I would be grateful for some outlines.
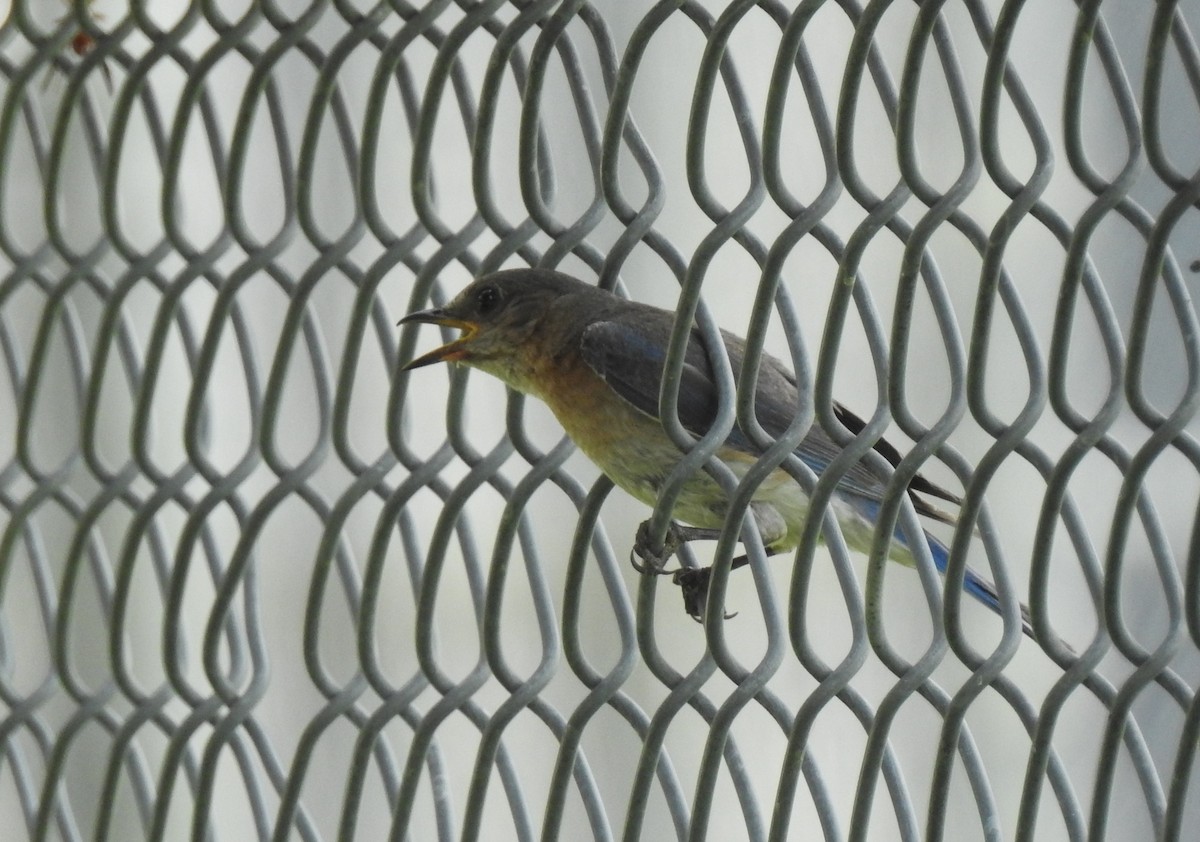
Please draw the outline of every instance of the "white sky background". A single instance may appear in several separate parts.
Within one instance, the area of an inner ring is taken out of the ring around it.
[[[311,507],[293,495],[273,511],[251,548],[271,683],[254,711],[287,771],[302,732],[323,705],[303,662],[304,614],[322,523]],[[687,120],[704,41],[681,16],[659,30],[642,66],[629,110],[665,178],[666,206],[654,225],[689,259],[712,225],[690,194],[684,161]],[[213,241],[230,206],[238,207],[249,237],[266,243],[285,225],[281,169],[267,110],[259,105],[241,178],[223,198],[194,111],[179,170],[179,231],[198,252]],[[0,221],[19,243],[37,243],[57,228],[70,248],[83,251],[103,237],[98,184],[76,108],[66,129],[56,221],[47,221],[27,133],[14,141]],[[1055,146],[1056,168],[1043,200],[1073,223],[1094,199],[1068,166],[1061,120],[1073,5],[1049,2],[1026,12],[1013,44],[1012,57]],[[292,465],[309,454],[319,434],[314,368],[331,380],[339,370],[356,286],[337,269],[315,277],[310,311],[323,353],[314,360],[297,341],[272,442]],[[134,248],[148,248],[164,237],[161,170],[143,112],[137,107],[120,155],[118,227]],[[985,692],[966,719],[987,765],[1006,838],[1016,821],[1029,739],[1008,704]],[[1045,486],[1029,466],[1012,456],[989,485],[987,501],[1014,584],[1027,595],[1033,533]],[[1027,220],[1015,234],[1004,260],[1046,352],[1066,254],[1040,225]],[[558,188],[551,209],[573,221],[595,189],[559,62],[554,61],[543,104]],[[229,471],[252,442],[245,373],[227,326],[209,387],[210,461]],[[387,673],[399,686],[416,670],[413,597],[400,543],[393,534],[374,639]],[[481,650],[462,553],[451,546],[435,609],[439,662],[457,680],[469,673]],[[185,463],[186,406],[193,384],[177,329],[172,330],[156,388],[149,454],[167,474]],[[582,743],[617,833],[621,827],[640,744],[625,722],[608,710],[590,722]],[[809,743],[846,831],[866,734],[835,702],[818,720]],[[354,214],[354,185],[328,118],[300,204],[327,241],[342,236]],[[468,142],[448,92],[432,153],[438,212],[450,225],[462,225],[475,210]],[[412,224],[411,145],[394,90],[385,108],[375,186],[382,216],[397,234]],[[77,441],[79,408],[62,339],[50,351],[33,450],[44,465],[57,464]],[[963,157],[931,50],[916,123],[922,174],[943,189],[957,176]],[[815,367],[837,263],[809,237],[799,245],[783,271]],[[948,400],[947,366],[927,297],[921,294],[908,364],[908,407],[926,424],[935,422]],[[145,689],[163,681],[161,599],[144,546],[138,549],[126,646]],[[1200,488],[1194,468],[1172,450],[1157,460],[1147,485],[1181,572]],[[371,336],[357,366],[349,439],[371,461],[387,447],[389,368]],[[1126,336],[1145,244],[1125,223],[1103,224],[1089,250]],[[563,494],[547,486],[527,507],[541,565],[561,625],[565,565],[577,514]],[[304,790],[304,803],[325,839],[335,835],[355,732],[342,724],[325,736]],[[894,724],[891,739],[922,824],[941,717],[914,697]],[[724,245],[705,277],[705,303],[724,327],[744,334],[759,269],[738,245]],[[1150,649],[1165,632],[1165,604],[1143,532],[1134,529],[1125,561],[1125,621]],[[1066,709],[1055,740],[1086,812],[1105,711],[1081,690]],[[503,652],[521,676],[533,670],[543,648],[520,550],[510,562],[501,627]],[[14,572],[2,614],[24,644],[13,668],[15,685],[26,690],[51,668],[28,568]],[[275,360],[289,299],[265,273],[254,272],[238,295],[263,385]],[[748,169],[727,101],[719,90],[708,129],[705,175],[715,195],[731,207],[746,191]],[[779,28],[757,11],[740,24],[730,46],[759,133]],[[761,709],[751,704],[732,729],[768,821],[785,737]],[[929,615],[917,575],[889,568],[884,618],[889,639],[906,657],[919,658],[930,636]],[[1051,616],[1063,636],[1079,646],[1088,642],[1096,619],[1074,556],[1060,532],[1053,557]],[[509,76],[503,87],[492,152],[492,191],[499,210],[514,224],[525,218],[518,181],[516,87]],[[557,746],[539,719],[525,711],[505,731],[537,827]],[[1178,330],[1160,295],[1142,384],[1148,398],[1168,413],[1180,396],[1184,371]],[[447,372],[428,368],[410,377],[404,432],[418,452],[432,453],[446,436]],[[982,264],[977,251],[948,229],[930,245],[967,344]],[[1015,417],[1029,387],[1017,343],[998,312],[985,390],[991,409],[1003,419]],[[850,628],[833,567],[821,549],[812,587],[809,628],[830,662],[843,656]],[[1083,463],[1070,489],[1100,553],[1105,548],[1121,475],[1095,454]],[[1098,171],[1113,176],[1126,155],[1112,103],[1092,62],[1084,114],[1086,149]],[[899,177],[893,140],[872,93],[864,94],[854,163],[878,194]],[[1198,110],[1176,61],[1168,75],[1162,129],[1166,147],[1182,172],[1194,172]],[[294,169],[318,72],[294,50],[273,72]],[[334,577],[320,623],[320,655],[337,681],[347,682],[357,667],[356,629]],[[838,359],[836,397],[865,418],[877,392],[869,350],[852,314]],[[766,638],[752,579],[744,570],[729,580],[729,645],[748,666],[761,657]],[[1080,319],[1071,356],[1068,393],[1082,413],[1095,412],[1109,380],[1094,328]],[[704,650],[703,631],[680,611],[676,589],[661,582],[654,630],[676,669],[687,671]],[[832,113],[852,29],[832,7],[818,15],[807,38]],[[816,196],[823,168],[793,82],[785,178],[801,198]],[[1151,686],[1135,708],[1166,785],[1183,715],[1165,693]],[[459,822],[479,743],[478,731],[457,714],[437,733]],[[209,85],[226,155],[252,70],[244,58],[230,54],[211,71]],[[187,678],[211,693],[199,645],[214,597],[197,552],[185,604]],[[465,430],[484,453],[500,436],[506,397],[499,383],[471,374]],[[612,612],[594,568],[585,579],[587,654],[604,671],[620,654]],[[885,233],[867,249],[861,272],[887,330],[903,247]],[[669,269],[644,246],[635,250],[620,274],[634,298],[670,307],[678,290]],[[112,431],[104,455],[115,465],[129,459],[133,396],[114,362],[99,426]],[[228,755],[218,768],[214,821],[223,839],[252,833],[244,785]],[[623,561],[646,508],[614,490],[601,517],[632,601],[639,578]],[[1123,753],[1108,821],[1110,839],[1146,838],[1151,825]],[[108,676],[107,624],[98,605],[78,609],[72,652],[96,684]],[[1104,10],[1135,92],[1141,96],[1147,17],[1123,7]],[[673,724],[666,747],[690,799],[707,729],[690,709]],[[1061,671],[1026,640],[1005,673],[1038,705]],[[975,111],[986,58],[964,11],[953,4],[946,13]],[[110,744],[97,734],[72,755],[81,762],[66,778],[82,829],[96,811],[87,757],[104,764]],[[356,506],[340,538],[349,569],[363,570],[381,508],[372,496]],[[358,131],[379,52],[361,46],[337,76]],[[47,297],[22,291],[4,302],[5,327],[28,356]],[[979,816],[960,764],[952,784],[946,839],[981,839]],[[485,488],[465,508],[485,571],[504,500]],[[916,5],[895,4],[880,30],[880,48],[897,82]],[[164,299],[149,283],[140,283],[124,307],[143,353]],[[729,776],[721,773],[709,838],[741,839],[745,828]],[[166,61],[148,75],[162,119],[170,127],[188,74]],[[984,173],[962,209],[989,231],[1009,202]],[[371,766],[358,837],[381,838],[390,820],[376,767]],[[274,262],[297,280],[312,272],[323,249],[296,230]],[[795,710],[817,684],[789,654],[769,687]],[[65,77],[27,89],[44,132],[62,125]],[[392,323],[407,311],[414,275],[402,265],[386,273],[378,294]],[[331,503],[349,488],[352,473],[330,451],[307,484]],[[1000,146],[1011,171],[1024,178],[1032,167],[1031,147],[1008,108]],[[597,3],[620,52],[649,3]],[[216,290],[197,280],[180,301],[200,340],[210,328]],[[566,717],[584,696],[585,688],[564,664],[541,696]],[[966,601],[963,624],[981,652],[995,646],[1001,624],[989,611]],[[488,840],[514,838],[499,778],[493,774],[484,819]],[[95,294],[81,290],[69,299],[90,356],[103,309]],[[948,445],[974,465],[994,442],[968,415]],[[852,685],[874,704],[894,686],[896,677],[872,657]],[[641,665],[622,689],[650,713],[666,694],[662,684]],[[477,32],[461,53],[476,96],[495,39]],[[1055,457],[1073,438],[1048,408],[1029,437]],[[117,509],[98,528],[111,562],[124,552],[131,514]],[[532,438],[548,449],[561,433],[548,411],[530,401],[525,409]],[[442,504],[424,492],[409,507],[425,550]],[[1170,238],[1183,270],[1200,254],[1194,212]],[[788,221],[768,197],[748,227],[769,244]],[[1131,195],[1155,215],[1171,195],[1148,169]],[[48,558],[66,554],[70,526],[61,515],[43,513]],[[226,506],[211,521],[226,561],[244,540]],[[845,193],[826,222],[847,239],[865,214]],[[1132,452],[1146,443],[1147,429],[1126,409],[1110,434]],[[345,22],[328,9],[309,34],[326,53],[346,33]],[[279,478],[261,463],[239,488],[252,510]],[[881,781],[869,838],[893,840],[897,828]],[[657,788],[651,796],[643,838],[667,838],[671,820]],[[426,769],[410,836],[422,840],[435,834]],[[188,512],[167,505],[157,519],[174,555]],[[797,839],[816,826],[813,803],[802,784],[791,823]],[[1037,839],[1067,838],[1047,787]],[[366,271],[383,252],[373,231],[354,245],[349,260]],[[247,270],[246,250],[232,246],[215,264],[225,282]],[[129,267],[110,247],[94,272],[111,288]],[[88,99],[103,125],[117,100],[93,77]],[[969,673],[949,656],[934,679],[953,694]],[[580,53],[603,120],[605,99],[593,48]],[[10,778],[0,796],[0,827],[22,821]],[[647,188],[626,154],[621,186],[636,205]],[[1173,665],[1192,687],[1200,679],[1197,653],[1187,645]],[[493,712],[510,695],[493,678],[473,698]],[[213,30],[201,23],[182,42],[194,56],[213,46]],[[563,837],[586,833],[586,817],[572,792]],[[621,230],[610,214],[588,240],[605,252]],[[435,52],[425,43],[409,53],[421,89]],[[186,261],[173,252],[156,267],[168,281],[186,277]],[[151,0],[149,13],[166,28],[184,7]],[[141,832],[127,791],[114,828]],[[786,598],[790,564],[777,558],[771,566],[777,596]],[[97,494],[96,478],[77,471],[70,486],[86,501]],[[186,834],[191,806],[179,794],[170,833]],[[456,264],[441,275],[445,293],[461,288],[470,275]],[[399,723],[386,732],[402,761],[412,733]],[[263,50],[277,39],[274,28],[260,21],[249,40]],[[587,485],[597,471],[577,453],[567,469]],[[733,685],[718,673],[704,690],[719,705]],[[1132,670],[1112,655],[1101,668],[1115,682]],[[0,430],[15,429],[18,409],[0,401]],[[122,6],[96,3],[108,28],[124,16]],[[784,335],[776,317],[768,349],[786,358]],[[519,482],[529,465],[513,455],[502,475]],[[949,469],[931,462],[926,475],[959,489]],[[151,48],[136,32],[122,45],[136,57]],[[30,14],[49,27],[58,13],[49,2]],[[441,474],[451,484],[467,473],[456,459]],[[145,748],[155,769],[163,741],[155,734]],[[570,257],[561,267],[593,281],[584,264]],[[498,241],[488,232],[472,248],[481,257]],[[56,724],[72,711],[60,701],[46,716]],[[903,215],[915,224],[926,208],[912,200]],[[987,568],[981,543],[973,542],[972,566]],[[61,252],[43,265],[49,273],[67,268]],[[9,46],[6,58],[25,61],[30,51]],[[425,329],[417,347],[433,347],[436,332]],[[427,711],[437,697],[427,690],[417,705]],[[379,700],[369,692],[360,702],[370,712]],[[245,5],[220,5],[235,20]],[[866,561],[854,556],[861,585]],[[201,753],[209,731],[192,740]]]

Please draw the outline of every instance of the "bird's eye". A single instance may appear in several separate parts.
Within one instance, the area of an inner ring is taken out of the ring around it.
[[[499,290],[491,286],[485,286],[476,293],[476,305],[480,313],[485,315],[495,311],[499,306],[501,302],[501,296]]]

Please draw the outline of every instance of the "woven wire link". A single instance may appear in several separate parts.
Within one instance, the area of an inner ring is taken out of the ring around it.
[[[6,838],[59,839],[1189,839],[1199,818],[1200,658],[1200,328],[1192,298],[1200,252],[1200,9],[1194,3],[940,2],[457,2],[13,0],[0,33],[0,525],[0,822]],[[766,448],[757,476],[781,465],[811,492],[814,510],[795,560],[765,559],[742,487],[721,542],[684,550],[684,564],[715,563],[711,600],[739,613],[692,624],[667,580],[638,576],[622,559],[645,516],[579,455],[543,407],[464,369],[398,371],[433,336],[394,327],[399,315],[446,299],[476,274],[520,264],[553,267],[680,313],[663,396],[667,430],[687,452],[651,522],[661,539],[678,486],[695,469],[737,485],[712,454],[735,420]],[[811,402],[777,443],[764,437],[727,364],[716,364],[723,402],[712,432],[695,443],[674,417],[685,333],[694,322],[719,361],[718,326],[750,337],[745,382],[764,348],[789,361]],[[826,507],[841,472],[885,434],[904,445],[868,562],[851,554]],[[964,495],[945,581],[922,550],[915,575],[883,564],[892,528],[921,529],[902,489],[918,470]],[[814,422],[843,440],[847,452],[818,479],[791,452]],[[1004,605],[1000,619],[960,596],[967,563],[994,579]],[[835,397],[869,420],[855,437],[833,417]],[[1038,643],[1022,637],[1018,602],[1029,603]],[[750,572],[730,574],[738,540],[750,555]]]

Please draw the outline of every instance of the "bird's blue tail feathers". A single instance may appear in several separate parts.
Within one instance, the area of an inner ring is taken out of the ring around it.
[[[968,567],[964,573],[963,590],[994,611],[998,615],[1002,614],[1000,599],[994,584]],[[924,532],[933,562],[939,571],[944,575],[948,566],[949,548],[936,537]],[[1019,606],[1023,632],[1033,639],[1032,621],[1028,607],[1022,602]],[[896,539],[907,546],[898,529]]]
[[[993,583],[968,567],[964,575],[963,590],[999,615],[1002,611],[999,595]],[[949,548],[940,540],[927,532],[923,532],[933,561],[938,571],[944,575],[949,562]],[[873,523],[876,519],[880,508],[878,503],[873,501],[861,501],[857,507]],[[1032,638],[1033,635],[1031,616],[1028,607],[1021,603],[1020,610],[1023,631]],[[909,544],[899,527],[893,536],[896,542],[908,549]]]

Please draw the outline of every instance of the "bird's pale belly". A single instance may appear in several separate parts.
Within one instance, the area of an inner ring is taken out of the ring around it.
[[[583,400],[569,404],[548,401],[565,430],[583,452],[619,487],[648,506],[655,507],[661,487],[681,459],[681,452],[669,439],[657,421],[625,405],[614,411],[612,402],[598,405]],[[809,508],[807,494],[785,471],[775,470],[759,486],[753,496],[752,510],[765,544],[777,551],[792,549],[798,544]],[[714,479],[701,469],[685,482],[672,512],[673,518],[694,526],[714,529],[723,527],[729,506],[728,497]],[[860,551],[869,551],[873,538],[873,525],[845,501],[835,496],[830,504],[849,546]],[[725,449],[717,454],[739,480],[757,460],[751,454]],[[895,541],[890,556],[901,563],[912,564],[911,554]]]
[[[575,411],[576,407],[560,412],[553,407],[568,434],[591,460],[620,488],[647,505],[655,506],[662,485],[681,459],[681,453],[665,434],[658,422],[631,409],[615,413],[607,409],[592,413]],[[786,549],[796,545],[807,511],[807,495],[784,471],[776,471],[761,484],[754,496],[754,513],[765,543],[777,549]],[[715,480],[701,469],[685,482],[672,513],[675,519],[697,527],[718,528],[723,526],[728,508],[728,497]],[[734,452],[720,455],[739,479],[754,463],[754,457]]]
[[[595,455],[580,443],[581,449],[622,489],[649,506],[655,506],[662,486],[680,459],[680,452],[660,431],[653,447],[641,447],[649,437],[628,440]],[[785,471],[776,469],[761,483],[753,495],[751,508],[764,545],[777,552],[794,549],[799,543],[809,509],[807,493]],[[701,469],[684,483],[672,512],[673,518],[693,526],[718,529],[724,526],[729,507],[729,498],[713,478]],[[874,525],[844,499],[835,494],[829,503],[849,547],[860,552],[869,552],[874,539]],[[752,457],[736,451],[719,454],[721,460],[740,480],[755,462]],[[906,565],[914,564],[911,552],[894,540],[889,553],[892,559]],[[640,466],[640,471],[629,466]]]

